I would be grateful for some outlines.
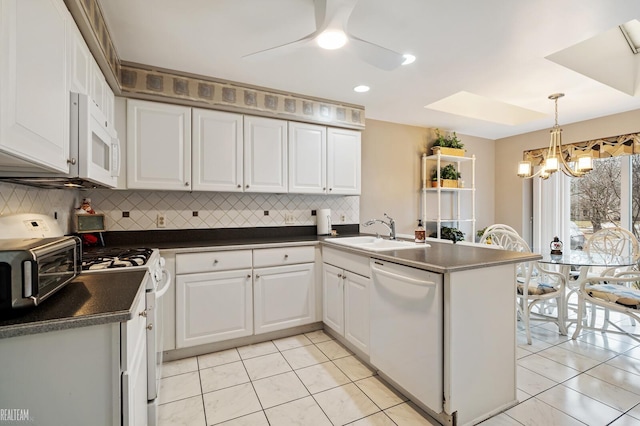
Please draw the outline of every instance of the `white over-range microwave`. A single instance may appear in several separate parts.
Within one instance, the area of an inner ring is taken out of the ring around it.
[[[33,172],[26,176],[17,176],[15,172],[1,178],[5,180],[44,188],[82,187],[104,187],[111,188],[116,187],[120,169],[120,144],[113,124],[108,122],[105,116],[96,104],[87,95],[71,92],[70,97],[70,112],[69,119],[70,123],[69,142],[70,149],[69,158],[69,174],[63,174],[44,172]]]

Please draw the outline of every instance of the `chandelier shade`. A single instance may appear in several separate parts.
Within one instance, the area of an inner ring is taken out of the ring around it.
[[[525,178],[531,178],[537,176],[543,179],[547,179],[552,174],[558,171],[562,171],[566,175],[572,177],[581,177],[593,169],[593,163],[591,155],[587,154],[579,156],[573,167],[570,165],[571,159],[570,155],[564,155],[562,143],[562,130],[558,124],[558,99],[564,96],[563,92],[549,95],[549,99],[554,100],[555,110],[555,123],[551,130],[550,143],[541,168],[536,173],[532,173],[532,165],[531,161],[521,161],[518,166],[518,176]]]

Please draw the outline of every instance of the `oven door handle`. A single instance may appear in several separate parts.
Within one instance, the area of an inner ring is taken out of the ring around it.
[[[162,297],[168,290],[170,286],[171,282],[171,276],[169,272],[164,268],[161,271],[162,276],[167,278],[164,286],[156,291],[156,299],[158,299]]]

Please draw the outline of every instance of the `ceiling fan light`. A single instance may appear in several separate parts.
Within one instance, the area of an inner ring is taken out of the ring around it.
[[[403,56],[404,60],[401,65],[408,65],[413,63],[414,61],[415,63],[416,58],[414,55],[408,54],[404,54]]]
[[[316,39],[317,44],[323,49],[332,50],[338,49],[342,47],[346,44],[347,40],[347,36],[343,31],[335,30],[328,30],[321,33]]]
[[[354,91],[360,93],[368,92],[370,89],[370,87],[365,85],[359,85],[353,88]]]

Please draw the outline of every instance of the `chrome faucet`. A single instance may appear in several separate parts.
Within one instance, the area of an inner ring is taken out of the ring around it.
[[[384,217],[388,219],[389,221],[388,223],[383,220],[379,219],[373,219],[368,221],[363,224],[365,226],[370,226],[376,223],[379,223],[385,225],[389,230],[389,237],[392,241],[396,239],[396,232],[395,223],[394,219],[390,217],[385,213],[384,212]]]

